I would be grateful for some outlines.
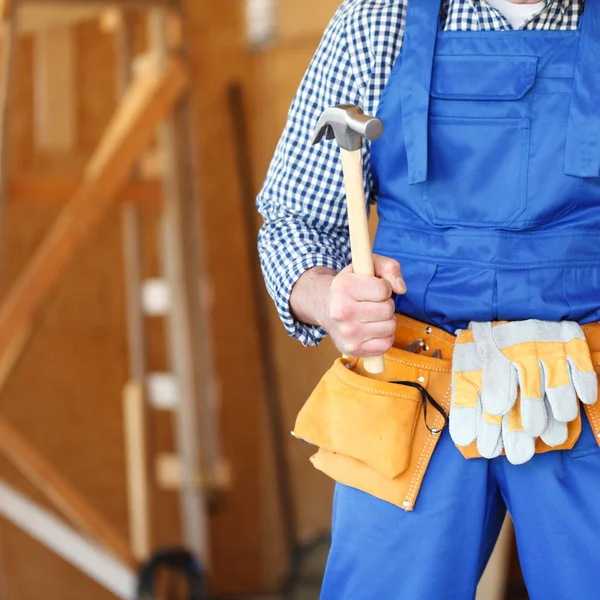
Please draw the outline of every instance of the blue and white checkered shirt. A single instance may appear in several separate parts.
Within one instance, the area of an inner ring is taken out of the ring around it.
[[[289,299],[293,285],[307,269],[324,265],[339,271],[351,261],[343,180],[338,150],[335,144],[310,145],[316,120],[327,107],[343,103],[359,104],[367,114],[376,114],[379,101],[402,44],[407,0],[345,0],[330,23],[292,103],[287,122],[257,201],[264,223],[259,234],[259,250],[266,284],[288,333],[307,345],[316,345],[326,333],[321,328],[300,323],[290,314]],[[507,30],[512,28],[504,16],[482,0],[444,0],[441,9],[444,30],[461,31],[484,30]],[[548,0],[545,8],[524,24],[522,29],[537,30],[576,29],[584,0]],[[375,202],[372,182],[367,175],[365,196]],[[363,160],[365,173],[370,174],[370,153],[365,148]]]

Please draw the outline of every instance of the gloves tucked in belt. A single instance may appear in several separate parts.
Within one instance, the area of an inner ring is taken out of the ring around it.
[[[530,460],[535,452],[535,437],[540,436],[545,443],[552,447],[563,444],[568,436],[567,423],[578,416],[577,393],[584,402],[593,403],[597,397],[597,380],[583,334],[577,324],[528,321],[521,323],[472,323],[469,330],[458,331],[453,361],[452,398],[450,416],[450,433],[457,446],[466,446],[477,440],[478,453],[487,458],[493,458],[505,450],[508,460],[516,465]],[[525,335],[536,331],[538,341],[526,340]],[[525,326],[519,333],[519,325]]]
[[[541,436],[547,428],[551,415],[559,422],[567,423],[577,418],[578,412],[578,397],[585,404],[596,403],[598,388],[597,377],[592,364],[590,353],[582,328],[576,322],[548,322],[536,320],[518,322],[501,323],[470,323],[474,341],[482,360],[482,384],[481,401],[484,410],[493,416],[504,416],[510,412],[517,400],[517,387],[521,391],[521,417],[525,431],[535,437]]]

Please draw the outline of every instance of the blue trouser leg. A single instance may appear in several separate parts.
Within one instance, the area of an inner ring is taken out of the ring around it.
[[[505,514],[505,510],[490,462],[482,459],[466,461],[454,446],[448,433],[444,431],[431,461],[414,511],[408,513],[390,504],[348,487],[337,485],[335,493],[332,532],[332,545],[321,596],[322,600],[469,600],[475,597],[477,583],[497,538]]]
[[[503,458],[499,459],[498,478],[503,495],[514,522],[520,561],[531,600],[577,600],[600,598],[600,471],[600,451],[587,420],[583,418],[583,432],[573,450],[535,456],[531,462],[520,466],[512,466]]]
[[[414,512],[410,513],[351,488],[337,485],[334,501],[332,544],[322,592],[322,600],[466,600],[474,597],[477,583],[490,554],[502,523],[506,504],[514,522],[521,564],[531,600],[572,600],[600,598],[600,509],[600,450],[588,422],[584,417],[582,434],[573,450],[537,455],[525,465],[513,466],[503,456],[492,461],[463,459],[445,431],[432,459]]]

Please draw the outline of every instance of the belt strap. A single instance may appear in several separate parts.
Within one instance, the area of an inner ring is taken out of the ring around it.
[[[600,171],[600,0],[586,0],[584,13],[582,17],[580,47],[575,72],[574,85],[567,132],[565,164],[565,174],[580,177],[600,177]]]
[[[439,25],[440,0],[410,0],[407,4],[407,13],[402,52],[401,81],[402,115],[408,166],[408,184],[424,183],[427,179],[428,155],[428,131],[430,90],[433,67],[433,59]]]

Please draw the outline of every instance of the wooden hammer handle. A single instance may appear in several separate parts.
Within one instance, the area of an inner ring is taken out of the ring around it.
[[[374,276],[374,269],[372,255],[371,242],[368,224],[364,186],[361,150],[350,152],[340,148],[346,192],[351,248],[353,269],[355,273],[370,276]],[[367,372],[374,374],[382,373],[385,369],[383,356],[376,356],[364,358],[364,365]]]

